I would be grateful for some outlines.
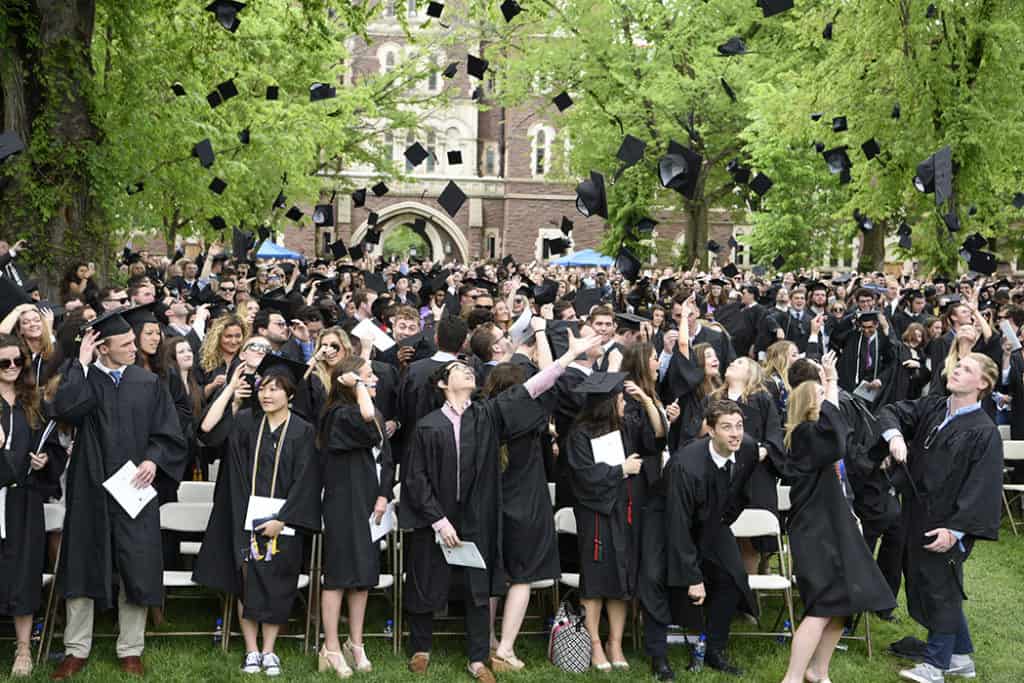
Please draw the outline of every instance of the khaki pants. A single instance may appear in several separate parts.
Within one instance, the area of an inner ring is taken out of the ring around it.
[[[65,654],[84,659],[90,655],[93,636],[94,610],[94,601],[89,598],[71,598],[66,601],[66,625],[64,637]],[[148,608],[128,603],[123,582],[120,586],[118,601],[118,635],[116,645],[117,658],[142,656]]]

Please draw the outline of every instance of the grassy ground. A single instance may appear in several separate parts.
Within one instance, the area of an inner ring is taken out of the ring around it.
[[[966,566],[967,614],[974,637],[979,680],[995,683],[1024,682],[1024,617],[1020,612],[1024,596],[1024,538],[1015,538],[1006,528],[1000,543],[980,543]],[[147,643],[145,662],[150,680],[171,681],[220,681],[248,679],[238,671],[243,649],[239,638],[232,639],[230,655],[213,648],[208,637],[180,638],[150,638]],[[897,612],[900,624],[873,622],[875,657],[867,659],[863,642],[848,642],[849,650],[836,653],[831,674],[833,682],[895,681],[902,662],[884,653],[887,644],[907,634],[925,638],[925,632],[907,616],[903,607]],[[546,642],[539,636],[522,636],[516,652],[527,662],[526,672],[503,675],[502,680],[524,683],[569,679],[632,681],[650,680],[649,665],[640,652],[626,652],[634,669],[627,673],[600,674],[593,672],[579,678],[561,673],[545,661]],[[744,681],[779,683],[788,661],[788,642],[780,644],[771,638],[736,638],[730,644],[730,658],[745,670]],[[438,638],[427,681],[471,680],[465,672],[461,638]],[[368,639],[368,653],[375,665],[375,672],[352,680],[379,681],[411,680],[403,656],[392,656],[390,641]],[[183,600],[169,603],[170,628],[210,629],[216,607],[199,601]],[[295,641],[287,640],[277,647],[285,668],[281,680],[332,680],[331,674],[317,674],[315,657],[303,657]],[[99,639],[86,671],[75,680],[90,682],[131,680],[118,672],[111,639]],[[688,657],[680,645],[669,652],[679,680],[696,680],[697,675],[682,672]],[[0,679],[9,670],[13,647],[8,642],[0,643]],[[738,680],[707,671],[698,676],[709,683]],[[379,632],[387,608],[378,600],[379,611],[370,626]],[[42,665],[33,680],[46,681],[53,664]],[[774,603],[766,601],[767,619],[774,619]],[[109,620],[101,619],[97,628],[110,630]],[[61,649],[57,639],[54,650]]]

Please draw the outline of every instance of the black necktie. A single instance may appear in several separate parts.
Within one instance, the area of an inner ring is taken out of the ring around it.
[[[732,460],[727,460],[723,468],[726,474],[727,480],[731,483],[732,476],[733,470],[733,466],[734,464]]]

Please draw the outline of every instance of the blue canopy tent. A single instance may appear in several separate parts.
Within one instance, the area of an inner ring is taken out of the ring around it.
[[[592,249],[585,249],[569,255],[548,261],[550,265],[593,267],[608,267],[614,265],[614,258],[606,256]]]
[[[256,253],[256,258],[267,259],[290,259],[304,261],[304,256],[296,252],[292,251],[269,240],[265,240]]]

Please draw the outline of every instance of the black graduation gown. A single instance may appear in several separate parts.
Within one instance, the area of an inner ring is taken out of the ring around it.
[[[389,444],[375,422],[363,420],[358,405],[337,405],[324,417],[322,459],[324,489],[323,508],[324,532],[323,572],[325,589],[371,589],[377,584],[380,572],[380,545],[371,541],[368,521],[378,497],[393,498],[394,469]],[[377,470],[378,463],[380,467],[379,481]]]
[[[212,431],[201,437],[209,444],[225,444],[224,457],[215,487],[214,505],[193,574],[193,581],[209,588],[238,596],[245,607],[244,618],[263,623],[283,624],[287,622],[297,591],[297,580],[303,565],[303,537],[280,535],[277,540],[278,552],[270,561],[250,560],[250,532],[243,530],[252,485],[253,463],[262,416],[244,408],[232,417],[230,408]],[[316,533],[321,527],[321,479],[315,448],[315,434],[311,425],[293,412],[284,439],[273,497],[287,499],[277,517],[298,531]],[[260,449],[255,494],[270,497],[276,447],[284,427],[283,423],[275,430],[266,427]],[[267,539],[257,534],[259,550],[265,556],[268,546]],[[245,581],[242,577],[243,564],[247,564]]]
[[[0,485],[7,484],[5,525],[7,538],[0,542],[0,615],[17,616],[34,614],[40,606],[41,578],[45,567],[47,546],[45,533],[44,502],[60,495],[60,476],[66,464],[66,452],[60,446],[56,430],[50,436],[42,449],[48,456],[48,463],[42,470],[30,471],[29,453],[37,450],[46,424],[33,431],[20,404],[16,403],[13,409],[0,398],[0,422],[7,438],[11,435],[9,429],[13,412],[13,432],[10,451],[0,449],[0,455],[7,463],[0,466]],[[8,464],[14,482],[4,481]]]
[[[847,616],[866,611],[878,612],[895,609],[896,601],[865,542],[843,493],[834,464],[845,456],[849,426],[837,407],[826,401],[822,405],[818,422],[803,422],[793,431],[790,451],[785,460],[785,474],[792,483],[789,528],[795,574],[806,615],[822,617]]]
[[[476,606],[487,605],[491,594],[503,589],[501,520],[503,510],[500,477],[500,443],[513,435],[540,428],[547,414],[531,397],[523,385],[516,385],[493,398],[473,401],[461,416],[459,445],[457,449],[453,425],[440,409],[427,414],[417,423],[404,469],[399,516],[401,528],[414,530],[406,538],[406,581],[402,599],[408,612],[420,614],[440,610],[447,604],[452,571],[436,541],[432,524],[447,516],[461,540],[475,542],[486,564],[486,569],[465,568],[464,574]]]
[[[1002,509],[1003,446],[997,428],[982,409],[956,417],[937,433],[931,433],[945,419],[947,404],[945,396],[930,396],[914,401],[899,402],[883,408],[880,416],[881,430],[899,429],[908,442],[908,468],[913,485],[903,489],[903,518],[907,540],[904,552],[904,571],[909,614],[932,632],[955,633],[958,629],[963,600],[966,596],[963,586],[963,564],[977,539],[997,541]],[[934,537],[925,538],[924,533],[936,528],[945,528],[963,532],[962,550],[957,544],[945,554],[926,551],[923,546],[933,541]]]
[[[706,437],[694,440],[674,454],[666,469],[667,488],[664,521],[667,542],[665,558],[659,562],[649,557],[644,558],[645,570],[659,571],[661,583],[672,599],[651,604],[645,600],[644,605],[661,623],[679,623],[695,629],[702,629],[701,609],[693,605],[687,594],[689,586],[702,583],[706,565],[713,565],[729,576],[743,597],[742,609],[751,614],[757,615],[757,602],[751,591],[737,542],[730,528],[748,502],[746,491],[748,481],[758,462],[757,442],[745,435],[739,450],[731,480],[727,483],[711,458],[710,439]]]
[[[736,353],[730,340],[726,334],[702,324],[700,329],[693,339],[690,345],[691,349],[699,344],[706,343],[712,346],[715,351],[720,364],[719,374],[724,378],[725,371],[728,366],[736,357]]]
[[[370,363],[377,380],[374,402],[375,406],[385,421],[394,420],[397,414],[397,408],[399,380],[399,375],[396,367],[387,363],[374,360]]]
[[[751,319],[743,305],[738,302],[731,302],[717,308],[714,316],[716,321],[722,324],[730,336],[736,353],[742,356],[748,356],[754,340],[755,332],[751,325]]]
[[[705,377],[704,370],[680,352],[677,347],[672,350],[672,356],[667,370],[660,383],[659,390],[662,402],[667,406],[678,399],[681,414],[670,427],[668,435],[668,447],[672,453],[698,436],[702,426],[705,411],[709,397],[698,397],[697,392]],[[689,353],[692,357],[692,346]]]
[[[850,334],[844,344],[837,365],[839,386],[852,394],[861,382],[869,382],[877,378],[881,383],[883,389],[891,383],[896,359],[893,347],[888,338],[878,332],[870,343],[872,351],[872,366],[868,369],[866,362],[869,341],[859,333]],[[881,390],[873,405],[880,406],[883,391]]]
[[[923,353],[916,352],[908,346],[901,342],[893,344],[894,352],[893,371],[889,382],[883,384],[882,390],[876,405],[881,406],[898,401],[913,400],[920,397],[924,387],[928,385],[931,375],[925,366],[926,358]],[[902,364],[909,360],[916,360],[920,365],[917,369],[911,369]]]
[[[68,470],[65,499],[66,511],[60,567],[64,598],[89,597],[103,610],[114,606],[114,573],[124,581],[128,602],[142,606],[159,606],[163,603],[162,554],[156,551],[161,538],[159,504],[152,500],[133,521],[101,484],[129,460],[137,465],[149,459],[171,480],[181,481],[187,458],[187,449],[169,392],[156,375],[136,366],[127,366],[117,387],[106,373],[91,365],[87,376],[79,362],[69,363],[52,405],[55,417],[78,428]]]
[[[645,479],[640,475],[623,478],[622,466],[612,466],[594,461],[591,440],[602,434],[592,434],[574,425],[569,434],[566,451],[576,503],[574,507],[578,534],[577,538],[580,561],[580,594],[582,598],[629,599],[637,593],[641,538],[641,514],[645,501]],[[645,434],[640,418],[634,413],[623,416],[620,432],[626,457],[635,452],[646,458],[655,453],[660,463],[660,453],[653,439],[653,433]]]
[[[395,462],[402,465],[405,461],[405,455],[411,446],[418,420],[433,411],[441,407],[442,401],[436,389],[430,383],[430,377],[437,369],[447,362],[430,357],[411,363],[401,377],[397,393],[396,411],[401,427],[392,440]]]
[[[1009,420],[1011,439],[1016,440],[1024,440],[1024,358],[1021,351],[1011,354],[1007,384],[1001,384],[999,390],[1011,397]],[[1000,381],[1002,373],[1002,367],[1000,363]]]
[[[550,401],[551,410],[557,435],[558,455],[555,461],[556,508],[570,507],[576,504],[571,482],[571,474],[567,454],[567,445],[572,423],[585,405],[585,395],[574,391],[576,387],[585,380],[587,375],[578,368],[570,366],[556,381],[555,385],[542,400],[546,403]],[[563,563],[567,553],[563,552]]]

